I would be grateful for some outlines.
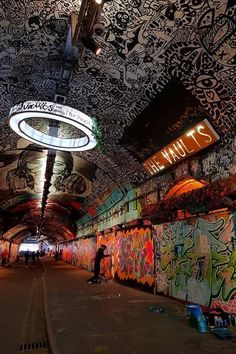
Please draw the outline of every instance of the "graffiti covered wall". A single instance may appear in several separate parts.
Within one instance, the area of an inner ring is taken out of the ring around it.
[[[91,238],[81,239],[77,241],[76,240],[77,258],[77,265],[80,267],[89,271],[92,271],[93,269],[94,260],[96,251],[96,239],[97,238],[93,237]]]
[[[104,258],[101,262],[101,275],[107,278],[112,278],[116,277],[121,280],[133,280],[140,284],[151,286],[153,285],[153,247],[151,234],[151,230],[148,228],[135,229],[114,232],[104,235],[100,235],[96,238],[81,239],[73,242],[62,245],[62,259],[65,261],[78,266],[89,271],[93,271],[93,266],[96,250],[101,244],[105,244],[107,247],[106,253],[112,256]]]
[[[10,258],[10,262],[12,262],[16,261],[17,256],[19,248],[19,245],[18,244],[14,244],[12,243],[11,247]]]
[[[7,255],[8,255],[9,249],[9,242],[2,240],[0,240],[0,266],[2,263],[2,253],[5,251],[7,251]]]
[[[220,306],[228,312],[236,312],[236,261],[235,238],[235,215],[226,213],[218,213],[202,217],[173,222],[155,226],[155,234],[154,238],[156,257],[156,281],[157,291],[173,297],[207,306]]]
[[[66,262],[71,263],[72,263],[72,249],[73,245],[72,243],[68,243],[60,247],[61,259]]]
[[[14,262],[16,260],[18,252],[19,246],[18,244],[13,244],[12,242],[10,249],[10,257],[9,261],[12,262]],[[9,242],[4,240],[0,240],[0,265],[2,260],[2,256],[1,256],[3,251],[6,250],[9,255],[9,248],[10,244]]]
[[[135,280],[139,283],[143,284],[147,283],[151,287],[153,283],[153,248],[150,228],[142,229],[135,228],[130,230],[124,231],[118,231],[116,238],[116,251],[114,257],[115,272],[117,276],[120,280]]]
[[[93,268],[93,264],[95,256],[96,250],[96,238],[92,237],[94,238],[90,238],[82,239],[61,245],[61,256],[62,260],[71,264],[87,270],[92,272]]]

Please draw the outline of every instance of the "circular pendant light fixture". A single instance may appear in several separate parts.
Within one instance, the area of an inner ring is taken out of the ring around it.
[[[92,132],[93,122],[92,118],[81,112],[67,106],[52,102],[42,101],[27,101],[22,103],[18,104],[11,108],[9,116],[10,120],[10,127],[20,136],[30,141],[43,146],[57,150],[68,151],[82,151],[89,150],[95,147],[97,143],[95,138]],[[76,138],[62,138],[50,135],[34,128],[27,123],[27,119],[31,119],[34,118],[45,119],[49,120],[49,127],[50,125],[50,121],[58,123],[65,123],[83,132],[85,136]]]

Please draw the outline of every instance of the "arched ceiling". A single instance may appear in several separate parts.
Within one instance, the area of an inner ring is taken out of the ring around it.
[[[109,186],[123,183],[140,184],[148,177],[141,163],[159,148],[171,141],[190,124],[207,117],[221,138],[218,144],[226,150],[235,135],[236,95],[236,6],[233,0],[212,1],[208,0],[114,0],[105,2],[102,13],[102,21],[105,26],[105,34],[96,38],[103,50],[97,58],[87,49],[73,67],[66,104],[98,119],[103,131],[104,152],[97,149],[76,153],[57,153],[49,195],[43,231],[53,240],[72,238],[76,231],[72,225],[97,199],[101,198]],[[0,7],[0,165],[1,174],[0,183],[1,218],[8,217],[16,226],[18,217],[27,225],[26,231],[34,231],[39,222],[42,194],[44,159],[48,151],[19,138],[9,127],[8,115],[11,107],[20,102],[31,100],[44,100],[53,101],[61,68],[71,12],[79,13],[81,1],[75,0],[20,0],[2,0]],[[56,236],[53,227],[53,217],[59,225],[65,224],[67,229]],[[0,229],[8,233],[11,228],[6,221]],[[228,164],[232,157],[228,155]]]

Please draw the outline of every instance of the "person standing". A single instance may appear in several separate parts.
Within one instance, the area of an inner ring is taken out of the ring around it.
[[[32,264],[35,265],[36,252],[35,254],[34,250],[32,253],[31,251]]]
[[[107,248],[106,245],[101,245],[97,251],[96,254],[94,264],[94,273],[93,282],[97,282],[99,279],[100,272],[100,268],[101,260],[106,257],[107,257],[111,256],[108,254],[104,254],[104,252],[106,249]]]
[[[24,254],[25,260],[25,265],[27,268],[28,264],[30,253],[28,249]]]

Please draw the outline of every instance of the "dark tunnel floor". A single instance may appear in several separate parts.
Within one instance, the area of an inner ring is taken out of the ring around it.
[[[25,267],[22,262],[14,264],[12,268],[0,268],[0,303],[1,307],[0,314],[0,354],[29,353],[45,354],[49,353],[47,347],[47,333],[45,325],[44,306],[43,279],[44,274],[41,262],[38,262],[35,266]]]
[[[236,352],[236,341],[223,341],[217,338],[212,333],[201,334],[191,327],[185,316],[185,306],[172,300],[133,289],[114,282],[108,282],[101,285],[89,285],[85,282],[92,274],[66,264],[49,259],[45,259],[46,271],[46,290],[48,301],[48,315],[51,323],[49,331],[55,353],[66,354],[96,354],[100,353],[109,354],[132,354],[136,353],[181,354],[232,354]],[[45,341],[46,337],[42,314],[43,293],[40,285],[42,281],[42,268],[38,266],[26,268],[20,263],[9,269],[0,269],[0,280],[1,284],[0,299],[1,304],[0,325],[0,332],[1,354],[9,354],[20,353],[19,345],[24,342],[31,341]],[[165,313],[154,313],[147,310],[153,304],[164,308]],[[30,353],[48,353],[47,349],[34,348],[34,350],[23,352]],[[32,303],[36,305],[32,309]]]

